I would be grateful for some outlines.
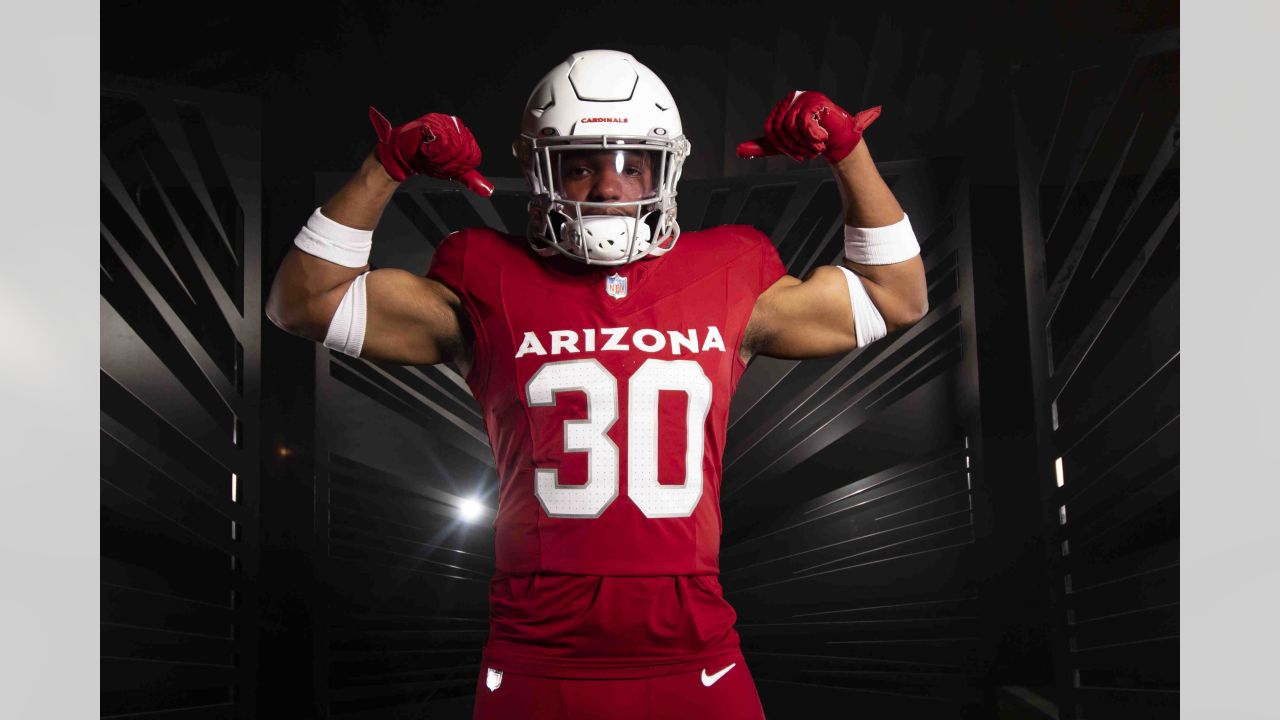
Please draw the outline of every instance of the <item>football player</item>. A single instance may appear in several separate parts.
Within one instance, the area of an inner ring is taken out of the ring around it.
[[[513,149],[531,187],[529,224],[523,236],[474,227],[450,234],[436,250],[425,278],[394,267],[367,271],[372,232],[398,184],[414,174],[455,179],[486,197],[493,188],[477,170],[481,156],[472,135],[458,118],[433,113],[396,127],[370,108],[379,143],[354,177],[308,219],[275,278],[266,312],[279,327],[351,355],[405,364],[459,363],[482,410],[501,482],[495,529],[496,571],[490,586],[490,630],[477,683],[476,718],[756,718],[764,716],[718,577],[720,480],[730,398],[752,355],[805,359],[847,352],[917,322],[928,310],[923,266],[909,221],[878,173],[861,136],[880,108],[851,115],[820,93],[799,90],[781,99],[766,121],[762,136],[738,146],[742,158],[781,153],[801,162],[821,155],[833,170],[844,204],[846,258],[841,265],[819,267],[803,280],[789,276],[768,236],[746,225],[724,226],[682,234],[677,219],[677,186],[689,147],[673,97],[657,76],[627,53],[597,50],[576,53],[547,74],[530,95]]]

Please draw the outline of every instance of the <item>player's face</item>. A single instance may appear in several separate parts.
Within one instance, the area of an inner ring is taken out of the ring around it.
[[[620,150],[571,151],[558,154],[560,190],[564,197],[569,200],[595,202],[629,202],[657,196],[653,158],[649,152]],[[607,214],[628,215],[634,213],[626,208],[583,208],[583,214]]]

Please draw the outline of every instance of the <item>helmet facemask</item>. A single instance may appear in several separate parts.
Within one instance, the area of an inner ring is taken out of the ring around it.
[[[659,255],[673,248],[680,232],[676,219],[676,187],[687,150],[687,141],[658,138],[613,137],[580,137],[519,138],[517,151],[534,195],[530,205],[529,237],[536,251],[544,257],[560,253],[587,264],[622,265],[649,255]]]

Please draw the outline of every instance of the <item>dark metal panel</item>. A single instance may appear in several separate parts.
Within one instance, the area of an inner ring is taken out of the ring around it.
[[[236,679],[236,669],[228,665],[215,665],[135,658],[120,658],[104,656],[101,661],[101,712],[105,718],[166,711],[173,718],[186,718],[188,709],[204,712],[210,706],[234,705],[235,699],[232,689]],[[194,717],[202,717],[198,712]]]
[[[156,85],[105,75],[102,82],[101,233],[101,588],[102,714],[121,717],[206,718],[253,717],[256,646],[253,575],[257,572],[260,290],[259,103],[237,96]]]
[[[1178,685],[1179,447],[1178,216],[1178,33],[1170,31],[1112,42],[1024,71],[1015,83],[1015,130],[1019,170],[1040,475],[1053,572],[1055,667],[1063,718],[1176,717]],[[1060,106],[1057,117],[1036,109]]]

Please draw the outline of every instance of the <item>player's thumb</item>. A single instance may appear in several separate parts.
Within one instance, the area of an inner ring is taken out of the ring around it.
[[[748,159],[763,157],[771,155],[781,154],[781,151],[764,137],[760,137],[753,140],[745,141],[737,146],[736,152],[739,158]]]
[[[470,190],[483,197],[490,197],[493,192],[493,187],[492,183],[476,170],[472,169],[467,171],[455,179],[464,184]]]
[[[379,141],[385,143],[390,136],[392,129],[390,122],[373,106],[369,106],[369,118],[374,128]]]
[[[852,125],[855,132],[861,133],[875,121],[881,114],[882,106],[877,106],[858,112],[852,119]]]

